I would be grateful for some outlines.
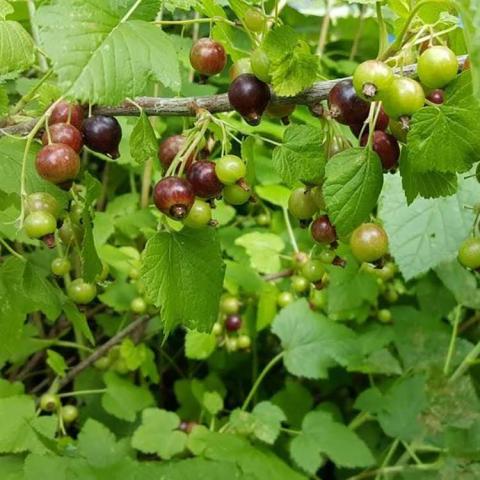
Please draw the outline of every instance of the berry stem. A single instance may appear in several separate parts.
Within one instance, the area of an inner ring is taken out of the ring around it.
[[[480,341],[475,346],[464,359],[457,369],[453,373],[449,380],[451,383],[459,379],[469,368],[480,354]]]
[[[57,396],[61,398],[74,397],[87,395],[98,394],[102,394],[107,392],[107,389],[92,389],[90,390],[84,390],[68,392],[60,394]]]
[[[16,257],[25,262],[27,260],[21,254],[17,252],[1,237],[0,238],[0,244],[4,246],[7,251]]]
[[[289,216],[288,209],[284,207],[283,208],[283,213],[288,233],[292,246],[293,250],[294,249],[295,253],[299,252],[298,244],[297,244],[291,224]]]
[[[184,25],[206,23],[225,23],[231,26],[235,27],[239,26],[236,23],[223,17],[217,16],[209,18],[197,18],[182,20],[158,20],[154,22],[157,25]]]
[[[376,11],[377,21],[379,25],[379,45],[378,54],[377,58],[381,58],[387,46],[388,40],[388,33],[386,24],[384,20],[382,9],[382,2],[378,1],[376,3]]]

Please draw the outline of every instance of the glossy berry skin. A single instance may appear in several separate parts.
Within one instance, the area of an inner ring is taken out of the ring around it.
[[[336,241],[337,239],[335,228],[331,223],[327,215],[323,215],[313,220],[311,227],[311,234],[313,239],[318,243],[326,245],[330,244]]]
[[[407,142],[408,128],[406,129],[402,123],[402,122],[395,120],[390,120],[389,125],[390,130],[394,137],[400,142],[405,143]]]
[[[79,278],[74,280],[68,285],[67,290],[68,295],[75,303],[80,304],[87,304],[94,300],[96,296],[97,292],[96,285],[85,282],[82,278]]]
[[[242,325],[242,320],[239,314],[234,314],[228,316],[225,321],[225,327],[227,331],[232,332],[236,331],[240,329]]]
[[[84,119],[84,110],[80,105],[76,104],[72,104],[65,101],[61,101],[57,103],[52,111],[48,121],[49,125],[57,124],[62,123],[69,123],[77,129],[81,131]]]
[[[251,196],[251,192],[243,187],[234,183],[233,185],[226,185],[223,192],[223,198],[226,203],[232,205],[237,206],[242,205],[248,202]]]
[[[60,206],[56,199],[50,194],[46,192],[37,192],[29,195],[26,200],[26,207],[27,213],[31,213],[37,211],[45,211],[57,218],[60,213]]]
[[[189,181],[183,178],[173,176],[169,176],[159,181],[154,188],[153,198],[156,206],[161,212],[173,219],[178,220],[184,219],[188,214],[194,202],[195,198],[194,190]]]
[[[309,289],[310,285],[309,281],[305,278],[302,276],[294,276],[291,278],[291,282],[292,288],[295,292],[299,293],[303,293]]]
[[[253,73],[252,70],[250,58],[244,57],[234,62],[232,66],[229,70],[229,77],[231,81],[235,80],[239,75],[249,73]]]
[[[267,84],[263,82],[251,74],[242,74],[235,79],[231,84],[228,91],[228,97],[231,104],[238,113],[240,113],[247,123],[254,126],[259,124],[262,116],[270,100],[271,96],[270,90]]]
[[[190,211],[183,221],[184,225],[191,228],[198,229],[204,228],[209,225],[212,220],[212,216],[211,207],[208,203],[200,199],[196,199]]]
[[[379,156],[381,160],[383,168],[388,171],[394,169],[398,166],[398,162],[400,155],[400,148],[397,140],[394,136],[383,131],[376,131],[373,133],[372,144],[372,148]],[[364,134],[360,142],[361,147],[367,145],[369,134]]]
[[[198,161],[193,163],[187,171],[187,178],[193,188],[195,195],[199,197],[208,199],[218,197],[221,193],[223,189],[223,185],[220,181],[216,173],[216,163],[209,161]]]
[[[226,185],[230,185],[235,183],[239,180],[245,177],[247,172],[246,165],[240,157],[233,155],[225,155],[218,160],[215,165],[215,171],[216,175],[220,182]]]
[[[344,125],[349,125],[361,124],[367,119],[370,108],[370,104],[359,97],[356,93],[351,80],[343,80],[336,84],[329,93],[328,98],[328,103],[330,114],[335,120]]]
[[[374,262],[382,258],[388,251],[388,238],[386,233],[381,226],[371,223],[364,223],[355,229],[352,234],[350,240],[350,244],[353,254],[358,261],[363,262]]]
[[[295,299],[292,293],[288,291],[284,291],[279,294],[277,298],[277,303],[279,307],[284,308],[291,304]]]
[[[375,130],[377,131],[379,130],[384,131],[388,128],[390,120],[388,116],[385,112],[382,105],[375,126]],[[360,124],[350,125],[350,129],[355,136],[359,137],[363,129],[363,133],[369,133],[369,128],[368,124],[364,126],[363,122]]]
[[[57,223],[55,218],[49,213],[45,211],[37,211],[29,214],[25,217],[24,224],[24,230],[26,234],[29,238],[41,238],[47,235],[54,233],[57,227]]]
[[[416,81],[406,77],[396,77],[393,81],[390,87],[383,97],[383,107],[388,116],[394,119],[398,119],[402,117],[409,117],[425,105],[425,96],[422,86]]]
[[[64,144],[51,144],[43,147],[36,156],[36,170],[41,177],[46,180],[56,184],[61,184],[75,178],[80,170],[80,159],[76,151],[69,146]]]
[[[158,157],[162,166],[166,169],[168,168],[176,156],[182,149],[185,143],[186,139],[184,136],[179,134],[180,135],[174,135],[167,138],[159,144]],[[189,158],[186,165],[187,169],[190,166],[194,158],[194,153]]]
[[[245,13],[244,18],[244,22],[247,28],[251,31],[257,33],[262,32],[265,26],[265,17],[259,9],[255,8],[249,8]]]
[[[83,129],[85,144],[91,149],[96,152],[102,153],[113,159],[119,158],[120,154],[118,149],[122,136],[122,132],[121,127],[117,120],[113,117],[98,115],[87,118],[83,125]]]
[[[201,38],[194,43],[190,52],[190,62],[193,68],[200,74],[208,76],[214,75],[220,73],[224,68],[227,61],[227,57],[223,45],[209,38]]]
[[[480,268],[480,238],[478,237],[466,239],[461,245],[458,254],[458,260],[464,267],[472,269],[476,269]]]
[[[418,60],[417,73],[421,83],[427,87],[432,89],[443,88],[457,76],[459,66],[456,56],[452,50],[445,46],[432,46],[422,53]]]
[[[324,264],[318,259],[310,259],[302,268],[302,274],[309,282],[315,283],[321,281],[325,273]]]
[[[40,398],[40,409],[47,412],[53,412],[57,410],[60,406],[60,400],[58,396],[50,393],[44,393]]]
[[[54,275],[59,276],[63,276],[67,274],[71,269],[71,264],[69,260],[67,258],[63,257],[59,257],[54,259],[51,264],[51,270]]]
[[[255,49],[250,57],[252,72],[257,78],[263,82],[268,83],[271,81],[271,76],[269,72],[270,66],[270,61],[265,51],[260,48]]]
[[[133,299],[132,300],[130,304],[130,309],[133,313],[137,314],[141,314],[145,313],[147,309],[147,305],[145,301],[142,297],[137,297]]]
[[[317,205],[314,200],[312,196],[311,191],[301,187],[294,190],[291,194],[289,198],[288,204],[288,208],[291,214],[295,217],[300,220],[307,220],[311,219],[317,210]]]
[[[321,186],[315,186],[317,187],[313,187],[310,191],[310,195],[314,201],[316,205],[318,210],[324,210],[325,208],[325,202]]]
[[[428,100],[433,103],[438,104],[443,104],[444,102],[444,91],[440,89],[436,89],[429,93],[429,95],[425,98]]]
[[[221,299],[220,306],[220,311],[228,315],[232,315],[238,313],[240,309],[241,304],[240,300],[236,297],[232,295],[226,295]]]
[[[359,65],[356,69],[353,76],[353,85],[357,94],[362,98],[370,101],[381,99],[382,95],[390,86],[394,78],[392,69],[382,62],[375,60],[369,60]]]
[[[79,413],[78,409],[76,406],[72,405],[66,405],[62,407],[61,412],[62,419],[64,423],[68,425],[73,423],[78,419]]]
[[[64,123],[57,123],[59,124],[54,124],[49,127],[50,138],[51,142],[49,140],[47,131],[45,131],[42,137],[42,141],[43,145],[47,145],[50,143],[56,143],[65,144],[69,146],[78,153],[82,149],[83,145],[83,138],[81,132],[77,128],[70,124]]]

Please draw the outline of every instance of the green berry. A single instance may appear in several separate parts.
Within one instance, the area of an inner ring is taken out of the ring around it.
[[[302,268],[302,275],[310,282],[315,283],[321,281],[325,273],[325,267],[323,263],[318,259],[310,259]]]
[[[247,28],[251,31],[257,33],[262,32],[265,27],[266,21],[264,14],[260,10],[256,8],[249,8],[244,15],[244,22]]]
[[[474,270],[480,268],[480,237],[473,237],[465,240],[461,245],[458,254],[458,260],[464,267],[469,268]]]
[[[239,185],[233,184],[235,185],[226,185],[223,191],[223,195],[224,201],[228,204],[237,206],[242,205],[249,201],[251,196],[251,192],[243,187]]]
[[[284,291],[279,294],[277,298],[277,304],[282,308],[286,307],[294,301],[294,297],[292,293],[287,291]]]
[[[79,278],[74,280],[68,285],[67,290],[68,295],[75,303],[80,304],[87,304],[94,300],[96,296],[97,292],[96,285],[85,282],[82,278]]]
[[[66,406],[62,407],[61,412],[62,419],[65,424],[71,424],[76,421],[79,415],[79,412],[77,407],[73,405],[64,405]]]
[[[292,289],[297,293],[303,293],[307,291],[310,287],[310,282],[305,278],[301,276],[292,276],[291,281]]]
[[[295,217],[300,220],[307,220],[311,219],[316,212],[318,208],[312,196],[311,191],[301,187],[294,190],[289,197],[288,206],[290,213]]]
[[[249,336],[247,335],[240,335],[237,340],[238,344],[238,347],[243,350],[250,348],[251,344],[251,340]]]
[[[147,309],[147,305],[145,301],[142,297],[136,297],[131,301],[130,305],[130,309],[133,313],[137,314],[141,314],[145,313]]]
[[[226,155],[217,160],[215,168],[215,172],[218,178],[222,183],[226,185],[230,185],[235,184],[239,180],[245,177],[246,173],[247,173],[246,166],[242,159],[237,156],[233,155]]]
[[[195,201],[188,214],[183,221],[184,225],[190,228],[198,229],[206,227],[210,223],[212,219],[212,215],[211,208],[210,204],[203,200],[197,198]]]
[[[67,274],[71,269],[71,263],[67,258],[63,257],[59,257],[54,259],[51,264],[51,270],[54,275],[59,276],[63,276]]]
[[[26,216],[24,223],[24,229],[27,236],[31,238],[41,238],[47,235],[54,233],[56,229],[56,221],[55,217],[51,214],[45,211],[34,211]]]
[[[250,59],[251,61],[251,67],[254,75],[260,80],[266,83],[269,83],[271,79],[271,76],[269,72],[270,68],[270,61],[265,51],[261,48],[257,48],[251,55]]]
[[[445,87],[449,83],[456,78],[459,66],[456,56],[452,50],[445,46],[432,46],[424,51],[418,60],[417,71],[420,80],[422,84],[431,89],[437,89]]]
[[[58,396],[54,394],[48,393],[46,393],[41,396],[40,401],[40,406],[41,410],[48,412],[53,412],[57,411],[60,406],[60,400]]]

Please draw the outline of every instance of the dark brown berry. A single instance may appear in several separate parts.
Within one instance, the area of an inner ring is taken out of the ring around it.
[[[106,155],[113,159],[118,158],[120,154],[118,149],[122,136],[122,131],[120,125],[117,120],[113,117],[98,115],[87,118],[83,125],[83,131],[85,139],[85,144],[92,150]]]
[[[193,188],[188,180],[179,177],[169,176],[159,181],[154,188],[153,198],[156,206],[162,213],[176,220],[180,220],[186,217],[190,210],[195,200],[195,196]]]
[[[337,237],[335,228],[330,221],[327,215],[323,215],[313,220],[311,227],[311,232],[313,239],[317,242],[321,244],[331,244],[337,241]]]
[[[51,113],[48,121],[49,125],[60,123],[69,123],[79,130],[81,130],[84,119],[84,112],[83,108],[79,105],[70,103],[66,101],[61,101],[56,104]]]
[[[357,96],[351,80],[343,80],[336,84],[329,93],[328,98],[328,104],[331,116],[337,121],[345,125],[350,125],[361,124],[367,119],[371,105]]]
[[[228,316],[225,321],[225,327],[227,331],[231,332],[236,331],[240,329],[242,325],[242,321],[241,316],[237,314],[233,314]]]
[[[218,197],[221,193],[223,189],[223,185],[218,178],[215,171],[215,163],[210,161],[197,161],[191,165],[187,172],[187,178],[192,186],[196,196],[208,199]]]
[[[397,140],[394,136],[382,131],[375,131],[373,135],[372,148],[379,155],[384,169],[389,170],[395,169],[398,165],[398,161],[400,156],[400,148]],[[365,134],[359,143],[363,146],[367,145],[368,140],[368,134]]]
[[[162,141],[159,146],[158,155],[160,162],[164,169],[168,168],[178,153],[181,151],[185,144],[186,138],[181,134],[171,136]],[[191,164],[193,160],[195,155],[193,153],[188,159],[186,167],[188,168]]]
[[[50,143],[60,143],[65,144],[69,146],[78,153],[82,149],[83,145],[83,140],[81,132],[77,128],[70,124],[66,123],[57,123],[50,126],[48,131],[49,132],[45,131],[42,137],[42,142],[44,146]],[[50,142],[49,139],[49,135],[50,133]]]

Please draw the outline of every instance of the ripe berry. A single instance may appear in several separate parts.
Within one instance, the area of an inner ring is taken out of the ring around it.
[[[382,131],[376,131],[373,133],[372,144],[372,148],[379,156],[381,160],[383,168],[386,170],[392,170],[398,166],[398,160],[400,156],[400,148],[398,142],[394,136]],[[369,133],[363,135],[360,144],[362,147],[368,144]]]
[[[311,219],[317,210],[317,206],[312,196],[311,191],[301,187],[294,190],[289,197],[288,206],[290,213],[295,217],[300,220],[307,220]]]
[[[147,305],[145,301],[142,297],[137,297],[133,299],[132,300],[130,304],[130,309],[133,313],[137,314],[141,314],[145,313],[147,309]]]
[[[388,128],[390,120],[388,116],[385,112],[382,106],[378,115],[374,130],[379,130],[384,131]],[[361,132],[367,133],[369,132],[369,128],[368,124],[365,125],[365,129],[363,123],[360,124],[350,125],[350,129],[355,136],[359,137]]]
[[[231,332],[236,331],[240,329],[242,325],[242,320],[239,314],[234,314],[228,316],[225,321],[225,327],[227,331]]]
[[[249,124],[254,126],[260,123],[261,117],[267,106],[270,100],[271,96],[270,90],[267,84],[263,82],[251,74],[242,74],[235,79],[231,84],[229,88],[228,95],[229,101],[236,111],[240,113]]]
[[[46,192],[37,192],[29,195],[26,200],[26,207],[27,213],[31,213],[37,211],[45,211],[57,218],[60,213],[60,206],[56,199],[50,194]]]
[[[227,60],[226,54],[223,45],[209,38],[201,38],[194,43],[190,52],[190,62],[193,68],[198,72],[203,75],[211,76],[220,73],[225,67]]]
[[[77,407],[73,405],[67,405],[63,407],[62,406],[61,413],[62,419],[65,424],[71,424],[76,421],[79,415],[79,412]]]
[[[41,238],[47,235],[54,233],[57,227],[57,223],[55,218],[49,213],[45,211],[36,211],[27,215],[24,221],[24,228],[26,235],[30,238]]]
[[[107,116],[97,115],[87,118],[83,125],[83,131],[85,139],[85,144],[94,151],[104,154],[113,159],[119,158],[120,154],[118,149],[122,136],[122,130],[116,118]]]
[[[83,145],[83,140],[81,132],[77,128],[70,124],[64,123],[57,123],[59,124],[54,124],[49,127],[49,132],[45,131],[42,137],[42,142],[44,146],[50,143],[55,143],[65,144],[69,146],[78,153],[82,149]],[[48,132],[50,135],[50,142],[49,141]]]
[[[240,335],[238,338],[238,347],[243,350],[249,349],[251,345],[251,338],[247,335]]]
[[[251,31],[257,33],[262,32],[264,28],[266,23],[264,14],[260,10],[256,8],[249,8],[244,15],[244,22],[247,28]]]
[[[63,276],[67,274],[71,269],[71,264],[69,260],[67,258],[63,257],[59,257],[54,259],[51,264],[51,270],[53,274],[59,276]]]
[[[478,237],[466,239],[461,245],[458,254],[458,260],[464,267],[472,269],[476,269],[480,268],[480,238]]]
[[[60,406],[60,400],[58,396],[50,393],[46,393],[41,396],[40,401],[40,406],[41,410],[48,412],[53,412],[57,410]]]
[[[55,106],[51,113],[48,121],[49,125],[57,124],[62,123],[69,123],[79,130],[81,130],[84,118],[84,110],[80,105],[76,104],[72,104],[68,102],[64,101],[59,101]]]
[[[208,203],[200,199],[196,199],[190,211],[183,221],[183,224],[188,227],[196,229],[203,228],[210,224],[212,220],[212,216],[211,207]]]
[[[424,106],[425,102],[425,94],[420,84],[414,80],[406,77],[396,77],[393,81],[390,87],[383,97],[383,105],[386,113],[394,119],[398,119],[402,117],[410,117],[418,110]]]
[[[418,60],[417,71],[421,83],[427,87],[433,89],[445,87],[449,83],[457,76],[458,68],[458,61],[453,51],[445,46],[432,46],[422,53]]]
[[[269,72],[270,66],[270,61],[267,55],[263,49],[257,48],[251,55],[250,59],[251,63],[251,67],[254,75],[260,80],[266,83],[269,83],[271,79],[271,76]]]
[[[284,291],[279,294],[277,298],[277,303],[279,307],[284,308],[291,304],[295,299],[292,293],[288,291]]]
[[[183,178],[173,176],[169,176],[159,181],[154,188],[153,198],[156,206],[162,213],[176,220],[180,220],[186,217],[194,202],[195,198],[194,191],[189,181]]]
[[[367,119],[370,108],[370,104],[358,97],[356,93],[351,80],[343,80],[336,84],[329,93],[328,98],[328,104],[331,116],[337,121],[345,125],[349,125],[362,124]]]
[[[382,62],[375,60],[369,60],[359,65],[356,69],[353,76],[353,85],[357,94],[362,98],[370,101],[373,100],[378,100],[389,87],[393,80],[393,72],[391,68]]]
[[[186,139],[183,135],[174,135],[165,139],[164,141],[160,143],[158,153],[158,157],[162,166],[166,169],[168,168],[176,156],[182,149],[184,146]],[[194,158],[194,153],[189,158],[186,165],[187,169],[190,166]]]
[[[96,296],[97,292],[96,285],[85,282],[82,278],[79,278],[74,280],[68,285],[67,290],[68,295],[75,303],[80,304],[87,304],[91,302]]]
[[[251,194],[250,190],[245,188],[242,186],[235,184],[231,185],[226,185],[223,192],[223,198],[226,203],[235,206],[242,205],[249,201]]]
[[[435,104],[443,104],[444,102],[444,91],[440,89],[435,89],[425,98]]]
[[[335,228],[331,223],[327,215],[322,215],[313,221],[311,225],[311,231],[312,237],[317,243],[324,244],[330,244],[336,241],[337,238]]]
[[[235,80],[239,75],[249,73],[253,73],[252,70],[250,58],[246,57],[240,59],[233,63],[233,64],[229,70],[229,76],[231,81]]]
[[[244,178],[247,172],[246,165],[240,157],[233,155],[225,155],[218,160],[215,165],[215,172],[217,177],[223,184],[228,185],[234,184],[241,179]]]
[[[302,268],[302,275],[310,282],[315,283],[321,281],[325,273],[324,264],[318,259],[310,259]]]
[[[36,168],[39,175],[46,180],[56,184],[61,184],[75,178],[80,170],[80,159],[78,155],[70,146],[63,144],[51,144],[43,147],[36,156]]]
[[[350,240],[350,244],[353,254],[359,262],[375,262],[384,256],[388,251],[388,238],[386,233],[381,226],[371,223],[364,223],[355,229],[352,234]]]
[[[228,315],[232,315],[238,313],[240,309],[241,304],[240,300],[236,297],[232,295],[226,295],[221,299],[220,306],[220,311]]]
[[[216,171],[216,163],[209,161],[198,161],[193,163],[187,171],[187,178],[191,184],[196,196],[208,199],[217,197],[222,193],[223,186],[218,177]]]

